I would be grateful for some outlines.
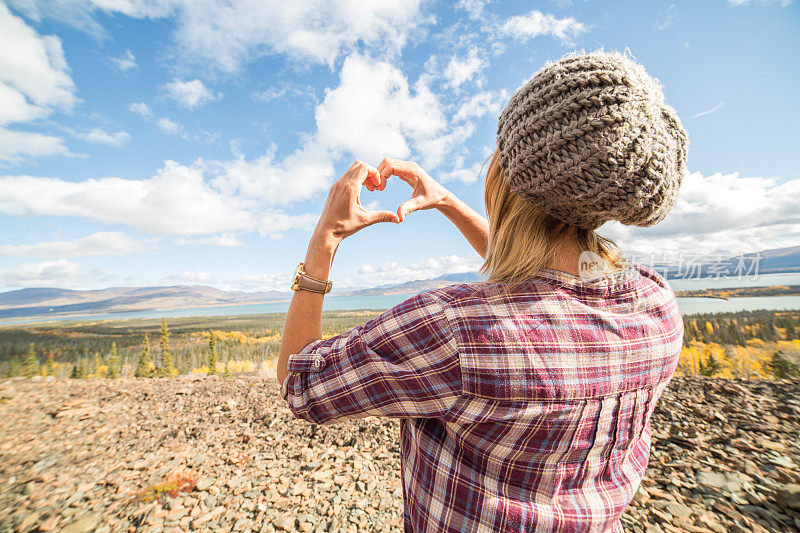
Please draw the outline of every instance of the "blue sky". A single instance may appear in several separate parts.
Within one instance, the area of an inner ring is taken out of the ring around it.
[[[722,0],[699,2],[580,1],[496,2],[293,1],[131,0],[10,0],[0,3],[0,290],[37,286],[98,288],[115,285],[198,283],[239,290],[286,289],[293,266],[304,256],[307,241],[330,184],[357,158],[377,165],[384,156],[414,159],[476,209],[483,211],[481,165],[494,148],[496,119],[513,91],[547,62],[573,50],[626,49],[663,83],[667,102],[677,109],[691,137],[689,168],[677,207],[659,227],[635,230],[611,223],[600,229],[635,257],[730,254],[800,244],[799,84],[800,12],[793,1]],[[411,214],[403,224],[374,226],[342,242],[331,275],[337,286],[369,286],[477,269],[481,260],[439,214],[430,211]],[[362,202],[374,208],[395,209],[410,192],[397,180],[381,193],[363,192]]]

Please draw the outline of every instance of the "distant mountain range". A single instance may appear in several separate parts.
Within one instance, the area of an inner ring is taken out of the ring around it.
[[[705,263],[698,260],[678,265],[657,265],[659,272],[664,273],[669,280],[684,277],[698,277],[735,276],[749,277],[755,274],[795,273],[800,271],[800,246],[773,249],[731,257],[709,258]]]
[[[253,292],[225,291],[208,286],[190,285],[142,287],[114,287],[96,290],[74,290],[54,288],[30,288],[0,293],[0,318],[32,317],[46,315],[57,316],[79,314],[110,313],[119,312],[244,304],[250,303],[274,302],[288,299],[290,292],[272,291]]]
[[[191,307],[204,307],[289,301],[292,291],[263,291],[257,292],[225,291],[208,286],[194,285],[177,285],[150,287],[115,287],[97,290],[74,290],[54,288],[30,288],[0,293],[0,318],[24,318],[41,316],[64,317],[71,315],[101,314],[134,311],[164,310]],[[696,266],[694,271],[689,271],[693,277],[705,277],[728,274],[734,277],[740,269],[745,269],[741,275],[753,275],[746,270],[756,266],[759,274],[800,272],[800,245],[728,258]],[[457,283],[469,283],[483,279],[477,272],[449,274],[430,279],[418,280],[369,288],[335,290],[332,296],[371,296],[413,294]],[[668,278],[677,278],[687,275],[687,265],[659,265],[659,270],[667,273]]]

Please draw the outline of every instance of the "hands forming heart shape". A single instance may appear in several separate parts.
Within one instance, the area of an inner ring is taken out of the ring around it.
[[[387,158],[376,168],[357,160],[348,170],[331,188],[315,231],[317,235],[339,241],[372,224],[383,222],[401,223],[408,214],[414,211],[434,208],[442,206],[449,196],[449,192],[426,173],[417,163]],[[412,187],[412,197],[398,207],[397,211],[371,211],[364,208],[360,201],[360,192],[363,185],[370,191],[383,191],[390,176],[397,176]]]

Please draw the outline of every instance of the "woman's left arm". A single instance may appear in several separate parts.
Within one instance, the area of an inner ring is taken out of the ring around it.
[[[360,204],[359,196],[362,185],[369,180],[371,186],[377,186],[381,179],[378,170],[357,160],[340,179],[334,183],[330,190],[320,218],[310,240],[304,263],[304,270],[311,277],[323,280],[328,280],[334,255],[339,243],[346,237],[370,225],[381,222],[401,222],[397,214],[389,211],[367,211]],[[294,293],[286,316],[277,365],[277,380],[282,385],[286,377],[289,356],[300,351],[311,342],[322,338],[322,306],[325,295],[301,290]]]

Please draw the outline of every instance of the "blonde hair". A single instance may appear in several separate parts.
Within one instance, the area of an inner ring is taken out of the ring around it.
[[[535,207],[516,194],[509,186],[499,161],[497,149],[492,156],[487,172],[485,187],[485,200],[489,223],[489,231],[487,253],[480,271],[492,281],[518,282],[534,276],[555,258],[563,238],[571,231],[575,232],[576,240],[582,251],[590,251],[605,259],[615,267],[619,267],[620,257],[616,243],[599,235],[594,231],[573,226],[554,217]]]

